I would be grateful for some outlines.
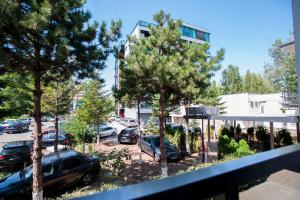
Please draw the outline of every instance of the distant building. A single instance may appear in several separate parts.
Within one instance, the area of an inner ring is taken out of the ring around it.
[[[286,110],[284,106],[284,99],[281,93],[267,94],[259,94],[242,93],[238,94],[230,94],[221,96],[221,102],[225,102],[223,106],[225,107],[224,113],[231,115],[254,115],[259,114],[276,115],[280,115],[284,113],[293,115],[298,114],[298,111],[290,109]],[[253,122],[238,122],[242,128],[253,126]],[[282,123],[274,123],[274,128],[281,128],[285,125]],[[294,123],[288,128],[294,129]],[[268,126],[268,122],[264,125]]]
[[[72,106],[71,111],[74,112],[78,107],[81,103],[81,99],[82,99],[84,95],[84,91],[82,90],[80,91],[78,91],[74,96],[72,100]]]
[[[182,23],[181,28],[180,26],[181,38],[183,40],[191,43],[204,44],[205,42],[209,42],[210,38],[210,32],[207,30],[197,26],[186,23]],[[119,70],[120,60],[130,54],[130,41],[122,41],[120,45],[120,50],[118,59],[115,66],[115,83],[116,87],[119,87],[119,81],[120,77]],[[150,36],[149,30],[148,25],[156,26],[156,25],[145,21],[139,20],[130,35],[130,36],[134,36],[138,39]],[[120,117],[137,118],[137,108],[122,108],[120,104],[116,103],[116,112]],[[151,105],[143,101],[140,106],[141,119],[142,123],[145,123],[152,112]]]
[[[290,41],[288,42],[283,44],[279,46],[283,51],[283,52],[293,54],[295,54],[295,43],[294,41]]]

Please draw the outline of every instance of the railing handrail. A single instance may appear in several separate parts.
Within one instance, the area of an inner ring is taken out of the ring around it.
[[[300,171],[300,144],[297,144],[261,153],[235,160],[226,162],[213,166],[178,175],[165,178],[127,186],[117,189],[78,198],[91,200],[96,199],[115,199],[119,200],[130,199],[185,199],[192,198],[200,199],[205,198],[222,193],[229,194],[233,192],[238,192],[238,186],[243,185],[260,178],[269,176],[271,174],[280,170],[285,169],[296,171]]]

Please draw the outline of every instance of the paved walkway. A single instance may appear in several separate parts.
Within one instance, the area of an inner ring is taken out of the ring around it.
[[[265,200],[269,199],[274,200],[299,200],[300,198],[300,174],[292,171],[284,170],[282,170],[278,172],[271,175],[267,180],[267,181],[254,187],[250,188],[250,189],[240,193],[240,199],[243,200]]]

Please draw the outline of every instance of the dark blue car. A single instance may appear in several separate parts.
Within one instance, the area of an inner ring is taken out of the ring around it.
[[[43,156],[42,161],[42,171],[44,191],[45,194],[55,191],[61,188],[69,186],[77,183],[81,183],[85,185],[91,183],[94,178],[99,174],[100,168],[99,158],[85,155],[72,150],[67,150]],[[1,180],[0,181],[0,198],[11,198],[12,196],[19,195],[17,196],[24,195],[30,198],[32,189],[31,187],[32,179],[32,164],[23,170],[18,172]]]

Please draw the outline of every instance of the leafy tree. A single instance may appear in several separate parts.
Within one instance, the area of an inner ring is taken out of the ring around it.
[[[243,80],[241,75],[240,74],[239,69],[237,66],[229,65],[227,69],[223,70],[222,74],[221,85],[223,86],[224,90],[224,94],[232,94],[239,93],[243,91],[242,86],[243,88]]]
[[[297,77],[295,59],[295,55],[291,54],[285,54],[279,46],[283,44],[281,40],[277,40],[273,43],[272,48],[269,49],[269,54],[273,61],[273,63],[269,63],[264,66],[265,70],[265,77],[269,80],[275,91],[280,91],[285,90],[292,93],[297,93]]]
[[[251,93],[255,93],[262,94],[269,93],[273,92],[272,88],[267,80],[263,78],[260,74],[252,73],[248,70],[244,78],[243,85],[243,92]]]
[[[157,118],[153,115],[151,115],[148,119],[146,125],[146,127],[147,133],[154,134],[159,134],[159,129],[157,125],[157,120],[156,120]]]
[[[77,0],[54,1],[44,0],[20,1],[14,0],[9,1],[0,1],[0,18],[5,20],[0,20],[0,61],[1,71],[14,72],[22,75],[32,76],[34,83],[33,91],[34,103],[34,117],[35,121],[33,159],[33,182],[32,199],[42,199],[43,194],[42,191],[41,158],[41,97],[43,93],[41,86],[43,82],[48,83],[58,79],[69,79],[71,75],[80,78],[90,76],[95,69],[102,69],[104,66],[104,62],[109,54],[111,41],[116,41],[120,35],[120,22],[112,22],[111,31],[107,31],[107,24],[102,24],[100,31],[97,31],[98,23],[90,23],[91,14],[83,9],[85,1]]]
[[[77,109],[76,114],[79,119],[83,122],[85,122],[87,127],[91,126],[97,129],[97,133],[99,134],[99,125],[107,121],[109,117],[109,115],[114,109],[112,101],[110,98],[103,89],[103,81],[99,79],[92,79],[87,82],[84,86],[84,95],[82,99],[81,100],[81,104],[79,108]]]
[[[6,117],[18,117],[22,115],[29,114],[33,112],[32,96],[30,92],[32,88],[32,82],[29,76],[22,76],[18,74],[14,73],[6,73],[0,76],[0,119]]]
[[[222,98],[219,96],[221,96],[223,92],[222,87],[217,85],[215,81],[212,81],[210,85],[206,88],[205,92],[201,94],[201,97],[200,102],[205,105],[218,107],[220,109],[220,113],[223,114],[226,107],[224,106],[225,102],[221,102]]]
[[[183,45],[184,51],[178,56],[181,61],[179,64],[182,68],[181,78],[180,93],[180,102],[184,105],[186,113],[185,118],[185,129],[186,149],[189,154],[190,152],[188,140],[189,135],[188,108],[192,103],[197,103],[203,99],[198,97],[204,95],[206,90],[209,86],[210,82],[210,78],[214,75],[214,72],[220,69],[220,63],[223,59],[224,55],[224,49],[219,50],[215,57],[208,53],[210,46],[206,43],[202,45],[187,43]],[[204,154],[203,156],[203,162],[204,160]]]
[[[74,83],[71,79],[70,81],[52,83],[43,89],[44,93],[42,97],[42,112],[45,114],[49,114],[55,116],[55,134],[54,147],[54,151],[57,152],[58,150],[57,146],[58,144],[58,120],[59,116],[69,113],[69,112],[71,108],[72,97],[74,96]]]

